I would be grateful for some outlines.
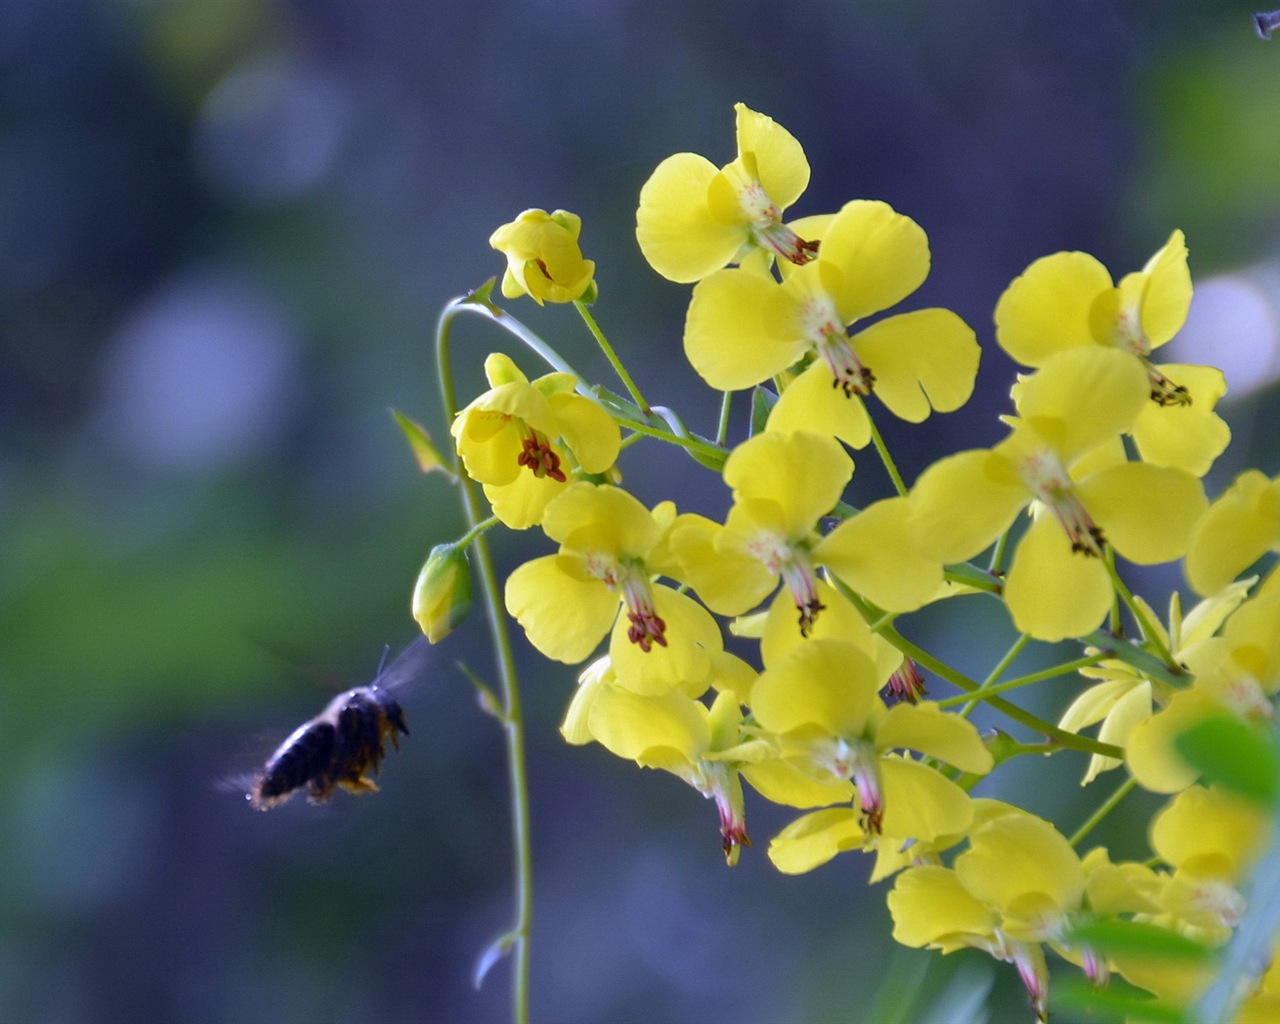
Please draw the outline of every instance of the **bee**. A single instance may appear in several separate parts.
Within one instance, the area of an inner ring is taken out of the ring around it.
[[[372,683],[346,691],[333,698],[318,715],[301,725],[278,747],[252,779],[246,798],[256,810],[268,810],[287,801],[305,786],[310,804],[324,803],[337,787],[353,793],[377,792],[375,778],[386,755],[385,741],[389,739],[394,749],[399,750],[399,734],[409,735],[402,708],[390,691],[419,674],[427,645],[426,637],[420,637],[401,652],[385,672],[381,666]]]

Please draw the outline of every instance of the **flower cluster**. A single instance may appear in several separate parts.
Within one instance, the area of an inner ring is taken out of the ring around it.
[[[994,311],[994,342],[1026,369],[991,413],[1007,431],[996,444],[942,455],[912,481],[903,480],[875,423],[886,414],[914,424],[970,401],[981,355],[974,329],[946,308],[896,309],[924,284],[931,264],[927,236],[917,223],[880,200],[853,199],[833,212],[786,220],[810,179],[801,143],[770,118],[737,104],[737,156],[723,167],[691,152],[667,157],[641,188],[635,237],[656,273],[691,288],[683,345],[694,370],[717,392],[753,389],[751,436],[697,438],[673,412],[650,407],[621,368],[629,399],[590,385],[561,362],[532,382],[506,355],[485,361],[490,388],[456,413],[451,428],[464,475],[482,485],[496,521],[518,531],[537,526],[553,548],[519,565],[505,580],[504,605],[541,655],[582,669],[561,729],[565,738],[677,776],[717,805],[721,848],[731,865],[749,843],[745,792],[803,813],[768,843],[768,856],[783,873],[807,872],[850,850],[873,855],[872,882],[893,879],[888,899],[899,943],[948,951],[973,946],[1017,967],[1038,1018],[1048,1018],[1048,950],[1100,985],[1114,972],[1172,1004],[1198,999],[1210,978],[1160,956],[1079,938],[1081,925],[1118,920],[1222,946],[1246,910],[1241,884],[1271,836],[1267,809],[1209,778],[1180,738],[1210,718],[1269,729],[1280,687],[1280,576],[1237,578],[1280,544],[1280,483],[1250,470],[1210,504],[1201,481],[1230,438],[1214,407],[1227,388],[1217,368],[1154,363],[1152,354],[1182,328],[1192,296],[1187,249],[1181,231],[1118,285],[1093,256],[1065,251],[1036,260],[1005,290]],[[577,216],[530,209],[490,239],[508,258],[502,294],[575,304],[613,360],[590,313],[595,265],[581,256]],[[1085,782],[1122,768],[1130,781],[1069,839],[1045,817],[990,796],[1030,752],[1088,754]],[[1020,642],[981,683],[910,640],[912,613],[940,601],[1000,600]],[[622,448],[647,437],[680,446],[720,475],[722,517],[683,512],[663,496],[652,506],[624,488],[615,463]],[[1104,848],[1076,851],[1089,831],[1135,785],[1169,797],[1150,825],[1151,861],[1113,862]],[[1123,582],[1127,563],[1150,566],[1180,561],[1201,602],[1185,616],[1175,592],[1166,625]],[[467,562],[449,548],[448,572],[429,562],[414,598],[419,621],[457,626],[450,591]],[[1064,676],[1081,684],[1056,725],[1011,702],[1010,691]],[[1008,678],[1009,665],[1028,642],[1076,641],[1083,657],[1056,670]],[[873,445],[896,491],[879,494],[854,482],[855,454]],[[1021,743],[999,729],[983,736],[969,716],[983,702],[1040,735]],[[944,700],[923,699],[938,686],[958,689]],[[488,289],[468,300],[491,308]],[[1253,999],[1271,1000],[1265,979]]]

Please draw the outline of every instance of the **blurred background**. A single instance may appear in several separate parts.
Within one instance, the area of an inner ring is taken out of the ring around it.
[[[940,453],[997,439],[1013,367],[993,345],[990,314],[1003,287],[1034,258],[1061,249],[1089,250],[1119,275],[1141,266],[1177,226],[1186,231],[1198,292],[1178,357],[1225,366],[1233,392],[1222,408],[1238,439],[1208,480],[1215,493],[1245,464],[1280,472],[1275,390],[1280,259],[1280,44],[1260,41],[1241,3],[817,0],[801,5],[592,0],[6,0],[0,7],[0,715],[5,741],[0,838],[0,1020],[34,1022],[503,1021],[509,973],[500,964],[479,993],[469,983],[476,956],[510,922],[511,874],[502,743],[454,663],[493,673],[479,615],[435,651],[430,673],[401,694],[412,735],[385,767],[381,795],[254,814],[230,785],[340,689],[369,680],[384,647],[410,640],[409,591],[428,548],[463,531],[455,490],[418,472],[387,410],[397,407],[445,439],[430,348],[441,304],[503,270],[487,236],[527,206],[578,212],[601,291],[595,313],[646,394],[712,432],[718,407],[683,362],[680,341],[687,291],[650,272],[633,242],[637,191],[657,162],[677,150],[731,160],[735,100],[772,115],[804,144],[814,174],[793,215],[832,211],[849,198],[881,198],[920,222],[932,240],[933,274],[906,306],[949,305],[976,327],[985,354],[976,397],[966,409],[910,430],[885,429],[908,479]],[[576,672],[537,661],[521,640],[528,710],[536,873],[532,1011],[542,1021],[885,1022],[906,995],[925,995],[911,1019],[964,1022],[1028,1017],[1013,971],[974,957],[894,952],[882,887],[866,888],[867,859],[850,854],[803,878],[781,878],[766,859],[767,839],[793,816],[747,797],[754,849],[725,869],[714,808],[676,780],[561,741],[557,730]],[[1074,785],[1084,760],[1062,757],[988,785],[1073,829],[1115,784]],[[723,512],[724,489],[683,455],[643,444],[626,453],[627,484],[648,503],[676,493],[688,510]],[[1014,637],[997,606],[981,600],[950,622],[921,615],[912,630],[963,669],[983,674]],[[521,300],[509,307],[596,380],[613,383],[575,314]],[[480,321],[459,325],[455,350],[462,395],[477,393],[484,354],[507,343]],[[1119,856],[1146,857],[1142,818],[1119,815],[1098,836]],[[551,549],[535,532],[495,538],[502,567]],[[863,504],[888,488],[870,457],[855,482]],[[1173,570],[1144,574],[1143,590],[1160,603],[1179,579]],[[1067,688],[1039,706],[1052,715],[1072,696]]]

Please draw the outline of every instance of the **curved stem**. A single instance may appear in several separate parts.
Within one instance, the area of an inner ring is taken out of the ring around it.
[[[522,710],[514,659],[487,537],[479,528],[484,516],[474,483],[458,466],[458,475],[465,513],[475,535],[473,544],[495,650],[503,701],[503,730],[506,738],[514,857],[515,920],[510,934],[513,965],[512,1008],[514,1024],[528,1024],[528,1009],[530,928],[532,916],[532,862],[528,791]],[[451,423],[458,409],[451,371],[449,344],[451,325],[460,312],[479,312],[530,342],[513,329],[504,313],[470,299],[452,300],[440,314],[436,334],[436,362],[444,413]],[[549,362],[558,355],[541,353]]]
[[[643,413],[648,415],[652,409],[643,397],[626,369],[595,320],[588,307],[580,300],[575,300],[574,305],[603,352],[634,401]]]
[[[1106,659],[1107,654],[1100,653],[1083,657],[1043,670],[1000,683],[983,687],[982,692],[985,696],[1007,692],[1049,679],[1076,672],[1080,669],[1094,665]],[[943,699],[936,702],[939,708],[944,709],[967,703],[974,699],[967,694]]]

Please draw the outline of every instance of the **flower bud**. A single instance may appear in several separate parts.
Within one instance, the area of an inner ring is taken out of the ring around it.
[[[412,598],[412,614],[429,641],[434,644],[443,639],[467,617],[471,601],[471,577],[465,548],[455,544],[443,544],[433,548],[417,579]]]
[[[502,292],[508,299],[527,294],[541,305],[546,301],[566,303],[581,299],[589,303],[595,299],[594,262],[583,258],[578,242],[581,225],[580,217],[566,211],[556,210],[551,215],[538,208],[523,211],[513,222],[499,227],[490,238],[490,246],[507,256],[508,266],[502,281]]]

